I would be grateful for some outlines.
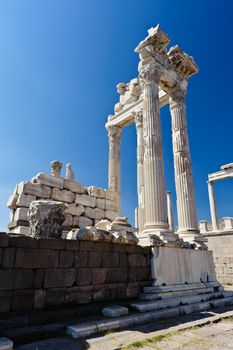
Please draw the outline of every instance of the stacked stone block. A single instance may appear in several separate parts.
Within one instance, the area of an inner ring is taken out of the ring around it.
[[[67,204],[66,215],[66,219],[63,226],[65,231],[68,231],[74,228],[89,226],[95,225],[100,219],[107,219],[112,221],[119,215],[118,208],[118,193],[113,191],[95,187],[94,186],[84,187],[79,182],[49,175],[44,173],[40,173],[30,181],[22,182],[16,186],[13,194],[8,201],[8,207],[12,210],[11,221],[9,225],[10,232],[21,234],[27,234],[29,223],[27,213],[31,202],[35,200],[45,199],[63,202]]]
[[[36,239],[29,237],[22,237],[0,234],[0,312],[35,309],[42,309],[65,305],[73,305],[124,299],[129,298],[136,298],[143,287],[150,284],[150,261],[151,257],[150,248],[131,245],[57,239]]]

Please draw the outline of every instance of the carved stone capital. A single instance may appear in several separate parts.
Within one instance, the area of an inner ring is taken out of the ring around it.
[[[170,109],[171,109],[175,108],[179,106],[185,106],[185,102],[186,90],[183,90],[179,89],[181,90],[176,90],[170,93],[169,96]]]
[[[143,127],[143,113],[141,109],[139,112],[135,113],[135,117],[134,118],[136,126],[137,130],[138,129]]]
[[[120,141],[121,137],[121,128],[117,126],[110,125],[106,127],[108,133],[109,141],[110,142]]]
[[[159,81],[161,73],[161,69],[160,65],[154,62],[149,63],[144,65],[141,64],[139,67],[139,76],[140,82],[142,85],[143,86],[146,84],[154,83],[159,84]]]

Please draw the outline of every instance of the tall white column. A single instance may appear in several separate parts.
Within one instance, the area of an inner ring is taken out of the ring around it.
[[[144,213],[144,233],[153,233],[158,234],[163,232],[167,232],[169,227],[167,221],[165,188],[164,175],[164,169],[162,153],[162,148],[161,125],[160,118],[159,95],[159,78],[158,65],[153,62],[139,66],[139,75],[143,88],[143,126],[144,148],[144,200],[145,204]]]
[[[194,234],[194,236],[198,234],[198,227],[196,215],[196,210],[194,193],[194,189],[191,160],[187,129],[186,113],[185,96],[186,92],[181,89],[170,94],[170,108],[172,123],[172,137],[173,145],[174,167],[175,175],[176,197],[177,203],[178,225],[178,233],[181,235]]]
[[[136,208],[137,226],[139,230],[139,232],[142,232],[144,224],[144,174],[143,165],[144,151],[143,130],[143,115],[142,111],[138,111],[140,112],[135,113],[135,122],[137,134],[137,185],[138,203],[138,207]]]
[[[208,187],[209,199],[210,209],[212,225],[212,229],[213,231],[217,231],[218,229],[217,210],[215,197],[214,188],[214,183],[212,181],[208,181]]]
[[[113,191],[118,192],[118,212],[120,212],[120,152],[121,132],[121,128],[119,127],[110,125],[107,128],[109,140],[109,156],[108,177],[108,188]]]
[[[166,192],[167,200],[167,208],[168,220],[169,228],[171,232],[174,232],[174,218],[173,214],[172,201],[171,192]]]

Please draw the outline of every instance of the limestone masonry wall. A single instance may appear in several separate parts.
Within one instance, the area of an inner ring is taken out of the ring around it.
[[[45,173],[39,173],[30,181],[22,182],[16,186],[13,194],[9,199],[7,204],[8,208],[12,209],[11,221],[9,225],[9,231],[19,234],[28,234],[28,230],[29,224],[27,214],[30,203],[35,200],[42,199],[51,199],[57,201],[61,201],[67,204],[66,215],[66,219],[63,226],[64,230],[68,231],[75,228],[95,225],[100,219],[106,219],[113,221],[119,214],[118,209],[119,205],[118,201],[119,193],[110,190],[99,188],[93,186],[85,187],[76,181],[49,175]]]
[[[19,310],[42,309],[72,304],[83,304],[87,303],[130,298],[136,298],[144,286],[150,284],[150,261],[151,257],[150,248],[135,245],[111,243],[102,243],[87,241],[80,241],[61,239],[36,239],[24,236],[19,237],[0,233],[0,312],[5,312]]]
[[[208,239],[208,248],[213,251],[215,265],[216,269],[217,280],[223,284],[229,284],[233,285],[233,233],[219,233],[221,234],[205,235]]]

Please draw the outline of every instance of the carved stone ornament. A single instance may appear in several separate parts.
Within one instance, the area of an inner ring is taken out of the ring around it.
[[[183,107],[185,106],[185,102],[186,90],[183,90],[179,89],[174,91],[169,94],[170,98],[169,99],[170,105],[170,109],[172,109],[178,107]]]
[[[142,85],[142,86],[146,84],[153,83],[159,84],[160,74],[160,65],[154,62],[150,62],[152,63],[144,64],[146,65],[139,64],[139,76],[140,82]]]
[[[73,170],[72,172],[71,164],[69,163],[67,164],[66,165],[66,179],[73,180],[75,180],[75,176]]]
[[[62,225],[65,220],[65,216],[64,212],[67,206],[65,203],[61,202],[50,201],[44,200],[40,200],[31,202],[28,212],[28,216],[30,225],[30,234],[32,237],[55,238],[61,238],[62,234]]]
[[[120,141],[121,135],[121,128],[116,126],[110,125],[108,126],[107,127],[108,135],[110,143],[111,142],[113,142],[117,140]]]
[[[135,113],[135,117],[134,118],[137,129],[140,128],[144,127],[143,126],[143,113],[141,109],[140,111]]]
[[[89,226],[82,228],[78,229],[74,229],[69,232],[67,236],[67,239],[79,240],[96,241],[106,242],[110,242],[114,239],[113,234],[105,230],[99,229],[93,226]]]
[[[51,175],[56,177],[60,177],[61,170],[63,165],[62,163],[56,160],[54,161],[52,161],[51,164]]]

